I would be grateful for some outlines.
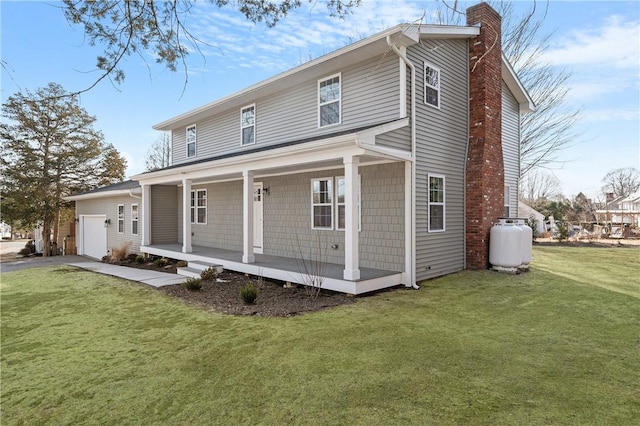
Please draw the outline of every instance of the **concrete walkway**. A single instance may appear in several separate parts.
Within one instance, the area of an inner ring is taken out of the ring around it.
[[[180,275],[169,273],[108,264],[103,263],[89,259],[82,256],[71,255],[67,256],[36,257],[16,258],[8,260],[1,258],[0,269],[1,274],[29,268],[50,266],[67,265],[76,267],[94,272],[139,282],[155,287],[159,287],[184,283],[185,277]]]
[[[171,285],[180,284],[184,282],[186,277],[180,275],[169,273],[123,266],[107,264],[95,261],[88,261],[68,263],[68,265],[103,274],[139,282],[155,287],[161,287]]]

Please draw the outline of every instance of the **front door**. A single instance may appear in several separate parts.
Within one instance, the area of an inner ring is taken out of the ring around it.
[[[263,253],[263,185],[260,181],[259,183],[254,183],[253,216],[254,221],[253,226],[254,233],[253,237],[254,245],[254,252],[259,254]]]

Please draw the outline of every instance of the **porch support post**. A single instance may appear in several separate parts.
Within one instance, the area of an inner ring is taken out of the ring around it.
[[[343,160],[344,164],[345,186],[345,267],[343,275],[344,279],[349,280],[360,280],[359,259],[359,244],[358,221],[359,217],[357,200],[358,194],[357,187],[359,163],[359,157],[349,156],[345,156]]]
[[[192,253],[191,222],[191,185],[192,181],[189,179],[182,179],[183,191],[183,240],[182,253]]]
[[[243,252],[242,263],[253,263],[255,260],[254,251],[254,232],[253,228],[254,222],[253,190],[254,182],[254,172],[249,170],[244,170],[243,173]]]
[[[151,185],[142,185],[142,245],[147,246],[151,244]]]

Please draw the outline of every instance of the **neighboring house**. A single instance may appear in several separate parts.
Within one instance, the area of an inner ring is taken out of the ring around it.
[[[518,201],[518,217],[521,218],[535,221],[535,228],[539,235],[547,231],[545,224],[545,219],[544,215],[523,202]]]
[[[516,217],[519,167],[520,114],[534,110],[533,103],[500,50],[500,16],[484,2],[468,9],[468,26],[399,25],[297,67],[244,90],[155,125],[155,129],[172,133],[172,166],[132,177],[140,184],[141,199],[113,188],[75,196],[81,228],[91,214],[100,216],[96,223],[112,218],[107,233],[108,248],[131,239],[134,250],[177,259],[218,264],[232,270],[306,284],[313,274],[303,272],[311,261],[322,261],[323,288],[356,294],[401,284],[412,287],[417,281],[462,270],[488,268],[488,232],[499,216]],[[124,204],[124,234],[116,235],[113,212]],[[137,236],[128,231],[131,203],[137,204]],[[79,252],[87,254],[87,240]]]
[[[624,196],[618,197],[608,202],[603,209],[596,210],[597,219],[599,223],[604,223],[612,225],[627,225],[640,227],[640,191],[639,191],[625,197]]]

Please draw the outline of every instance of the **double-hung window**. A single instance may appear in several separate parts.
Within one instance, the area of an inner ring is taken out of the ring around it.
[[[318,105],[319,127],[329,126],[341,123],[341,75],[337,74],[326,79],[318,81]]]
[[[191,191],[190,204],[190,220],[192,224],[207,224],[207,189],[200,189]]]
[[[138,204],[132,204],[131,207],[131,234],[134,235],[138,235],[138,227],[139,219],[138,208]]]
[[[187,158],[196,156],[196,141],[197,137],[196,132],[196,125],[191,125],[186,128],[186,154]]]
[[[343,230],[346,228],[346,209],[345,205],[346,187],[345,177],[325,178],[312,179],[312,229]],[[360,217],[360,181],[358,178],[357,187],[357,202],[358,216]],[[357,224],[360,231],[360,218]]]
[[[333,178],[312,179],[312,229],[333,229]]]
[[[117,207],[117,233],[122,234],[124,233],[124,224],[125,208],[124,204],[119,204]]]
[[[428,228],[429,232],[441,232],[445,230],[445,177],[441,175],[428,174]]]
[[[255,124],[256,112],[255,105],[245,107],[241,109],[241,145],[250,145],[255,143]]]
[[[425,62],[424,65],[424,95],[425,97],[424,102],[429,105],[439,108],[440,106],[440,69],[429,64]]]

